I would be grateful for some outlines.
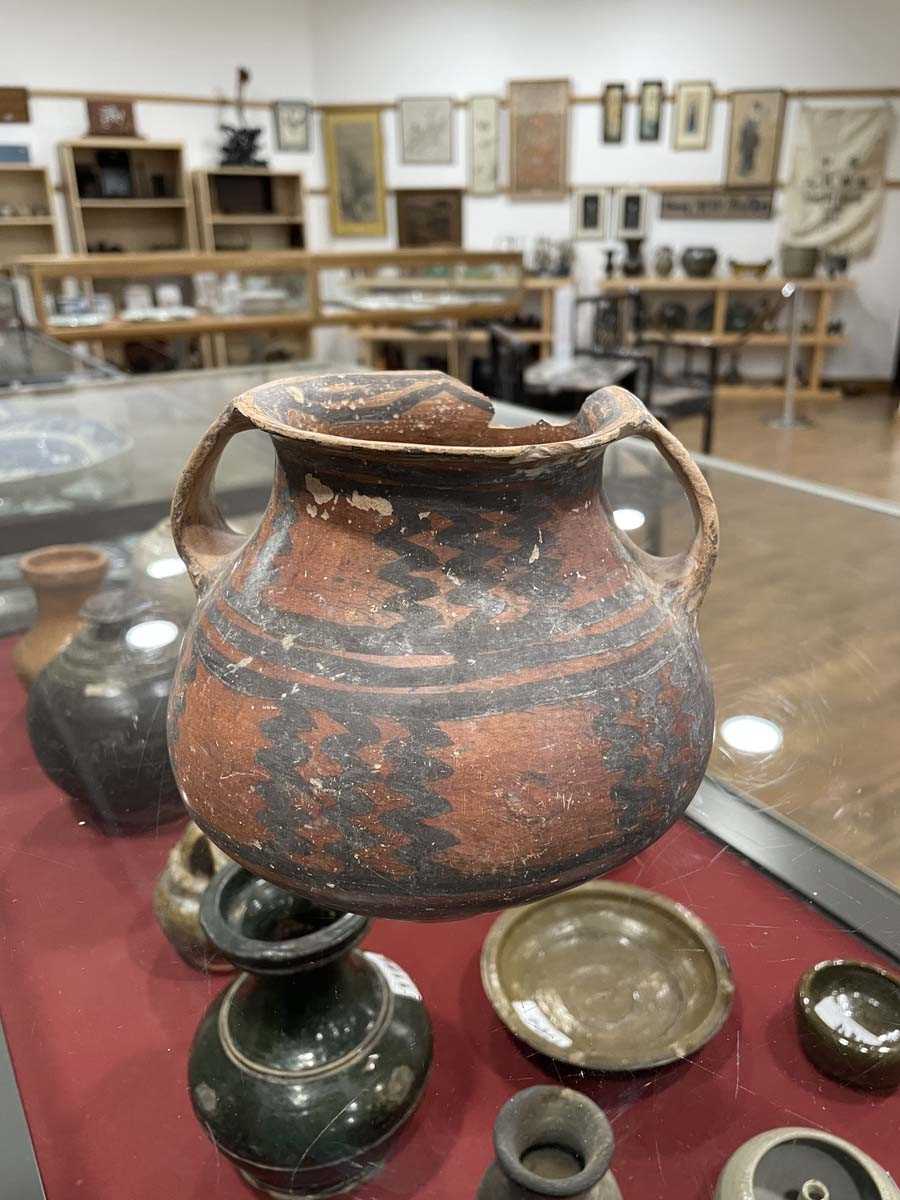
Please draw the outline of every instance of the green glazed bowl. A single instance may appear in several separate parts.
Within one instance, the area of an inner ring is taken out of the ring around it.
[[[795,1009],[801,1043],[808,1057],[820,1070],[842,1082],[868,1089],[894,1089],[900,1082],[900,976],[871,964],[848,960],[832,960],[818,963],[805,972],[798,983],[795,998]]]

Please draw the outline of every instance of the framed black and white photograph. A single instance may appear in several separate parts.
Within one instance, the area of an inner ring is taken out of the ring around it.
[[[618,239],[636,238],[644,236],[646,229],[647,190],[642,188],[619,189],[615,194],[614,227],[614,237]]]
[[[672,127],[672,149],[682,151],[707,149],[709,143],[714,96],[714,87],[710,81],[691,81],[677,83],[675,93]]]
[[[622,143],[624,130],[625,83],[613,83],[607,85],[604,91],[601,110],[601,129],[602,141],[606,144]]]
[[[660,136],[663,98],[663,83],[659,81],[646,81],[641,84],[640,93],[638,119],[638,136],[640,141],[658,141]]]
[[[400,151],[401,161],[406,164],[449,164],[453,162],[453,105],[451,97],[406,97],[399,100],[398,108]]]
[[[274,103],[274,117],[277,147],[279,151],[305,153],[311,150],[312,107],[308,102],[280,100]]]
[[[573,195],[573,237],[577,239],[605,239],[607,235],[608,216],[607,212],[608,196],[606,189],[592,188],[575,188]]]

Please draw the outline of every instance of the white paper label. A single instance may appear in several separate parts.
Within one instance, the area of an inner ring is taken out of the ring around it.
[[[513,1006],[522,1021],[534,1032],[546,1040],[562,1048],[569,1048],[572,1044],[572,1040],[553,1025],[534,1000],[520,1000],[513,1002]]]
[[[367,951],[366,956],[375,963],[386,979],[390,989],[394,994],[417,1000],[422,1000],[421,994],[408,974],[393,961],[378,953]]]

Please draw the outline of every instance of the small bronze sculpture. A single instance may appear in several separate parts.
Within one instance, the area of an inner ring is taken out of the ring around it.
[[[243,96],[245,86],[249,83],[251,76],[247,68],[239,67],[237,71],[237,80],[234,105],[238,121],[238,125],[221,124],[220,128],[226,137],[221,149],[221,166],[247,166],[266,167],[267,161],[259,157],[258,140],[262,132],[262,127],[251,127],[247,125]]]

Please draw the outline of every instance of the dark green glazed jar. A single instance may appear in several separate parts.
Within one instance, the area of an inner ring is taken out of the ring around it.
[[[208,1135],[251,1184],[274,1196],[324,1196],[349,1190],[384,1166],[394,1136],[419,1103],[429,1070],[432,1047],[430,1023],[420,995],[407,974],[389,960],[355,949],[371,923],[364,917],[327,910],[289,893],[235,865],[221,870],[204,893],[200,918],[212,943],[244,973],[214,1001],[201,1022],[189,1057],[189,1087],[194,1110]]]

